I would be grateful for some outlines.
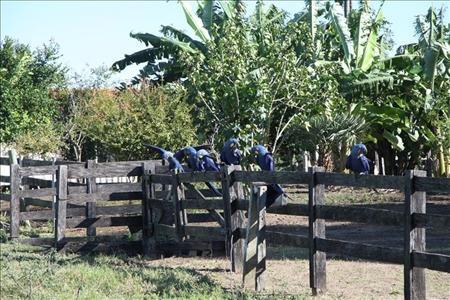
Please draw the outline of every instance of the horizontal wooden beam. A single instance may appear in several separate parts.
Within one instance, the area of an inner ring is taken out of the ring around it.
[[[163,184],[170,185],[173,183],[172,175],[166,175],[156,174],[154,175],[150,175],[150,182],[153,183]]]
[[[39,198],[44,197],[55,196],[56,194],[56,188],[40,188],[42,189],[26,190],[22,190],[18,191],[18,197],[21,198]]]
[[[210,239],[225,238],[225,231],[223,228],[219,227],[210,227],[202,226],[190,225],[186,225],[182,227],[184,227],[184,231],[186,235],[191,235],[198,238],[205,238]]]
[[[355,187],[376,188],[391,189],[404,190],[404,178],[401,176],[389,176],[367,175],[361,175],[347,174],[335,173],[319,172],[315,174],[318,184],[323,184],[329,186],[344,186]]]
[[[97,216],[99,217],[91,218],[80,217],[72,218],[67,218],[66,223],[66,228],[85,228],[90,227],[94,228],[101,227],[127,226],[142,227],[142,216],[127,216],[113,217]]]
[[[385,225],[403,225],[403,213],[384,209],[375,209],[363,207],[353,206],[322,205],[323,206],[318,206],[318,217],[320,218],[333,220],[338,221],[347,221],[365,223]]]
[[[185,172],[187,173],[182,173],[175,175],[179,177],[179,182],[193,183],[196,182],[208,182],[221,181],[221,172],[188,172],[190,173]]]
[[[450,256],[441,254],[424,252],[417,251],[413,251],[413,261],[415,267],[425,268],[438,271],[450,273]]]
[[[383,262],[402,264],[403,262],[403,249],[399,248],[394,248],[377,246],[373,245],[350,242],[340,240],[330,239],[317,238],[317,249],[324,252],[332,253],[341,257],[350,257],[368,260]]]
[[[279,171],[275,172],[267,171],[234,171],[232,174],[232,178],[235,181],[242,182],[248,184],[256,182],[274,183],[281,184],[305,184],[309,182],[309,174],[304,172],[297,172]]]
[[[11,200],[11,196],[12,195],[8,194],[1,193],[0,196],[0,200],[6,201],[10,201]]]
[[[299,235],[287,233],[271,231],[267,230],[269,231],[266,231],[266,235],[269,243],[269,245],[280,245],[296,247],[305,248],[309,248],[309,241],[308,236]]]
[[[441,193],[450,194],[450,178],[442,178],[420,177],[414,177],[414,187],[416,191],[420,191],[437,193]]]
[[[300,204],[290,203],[288,204],[283,206],[275,207],[271,207],[267,209],[267,212],[270,213],[287,215],[308,216],[308,205],[304,204]]]

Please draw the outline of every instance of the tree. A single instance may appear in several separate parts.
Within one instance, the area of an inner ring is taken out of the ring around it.
[[[51,90],[65,84],[65,69],[58,61],[59,57],[59,47],[53,42],[33,51],[26,45],[7,37],[0,44],[0,86],[1,94],[0,119],[0,140],[4,143],[13,143],[21,134],[23,139],[26,135],[30,138],[38,136],[32,132],[37,128],[46,128],[51,131],[58,130],[53,125],[53,121],[58,112],[58,104],[50,95]],[[39,149],[34,149],[38,152],[51,149],[51,144]],[[51,141],[56,136],[50,133],[50,143],[59,141]]]
[[[149,153],[141,143],[155,144],[173,151],[196,142],[195,137],[196,135],[188,105],[183,100],[184,92],[177,87],[169,86],[156,88],[143,85],[140,89],[131,89],[121,92],[104,89],[96,90],[88,97],[82,98],[83,103],[79,106],[79,110],[73,122],[82,133],[101,147],[112,158],[118,160],[128,160],[149,159]]]
[[[243,13],[245,9],[244,2],[239,0],[227,1],[206,0],[198,2],[198,8],[195,14],[191,9],[189,1],[179,1],[184,11],[187,22],[193,30],[199,40],[194,39],[183,32],[171,26],[162,26],[163,37],[154,35],[150,33],[130,33],[130,36],[144,43],[148,48],[139,51],[132,54],[126,55],[124,59],[114,62],[112,69],[117,71],[121,71],[133,63],[137,64],[146,63],[138,75],[133,78],[130,85],[134,85],[144,81],[152,83],[166,83],[180,80],[185,75],[179,61],[179,55],[182,53],[196,53],[200,55],[204,54],[208,51],[207,44],[211,39],[211,31],[214,25],[220,25],[224,20],[232,18]],[[122,83],[120,89],[127,88],[127,83]]]

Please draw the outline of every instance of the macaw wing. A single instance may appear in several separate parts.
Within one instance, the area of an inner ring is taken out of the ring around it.
[[[164,154],[164,153],[168,152],[162,148],[152,145],[145,143],[143,143],[141,144],[150,150],[162,156],[163,158]]]
[[[219,167],[218,166],[214,160],[210,157],[207,156],[204,160],[204,168],[208,171],[220,171]]]
[[[364,156],[361,156],[360,159],[362,166],[362,172],[368,172],[370,171],[370,167],[368,159]]]
[[[264,160],[261,162],[265,165],[263,166],[261,166],[263,170],[272,171],[274,171],[274,163],[272,155],[269,153],[264,156]]]
[[[179,161],[182,161],[185,155],[184,153],[184,149],[181,149],[177,151],[173,156],[175,158]]]
[[[210,151],[212,150],[212,146],[209,144],[202,144],[204,145],[193,146],[193,148],[197,151],[202,150],[202,149]]]

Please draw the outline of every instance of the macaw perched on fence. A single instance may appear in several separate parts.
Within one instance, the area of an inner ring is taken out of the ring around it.
[[[275,166],[272,154],[262,145],[257,145],[252,148],[250,152],[256,155],[256,161],[259,166],[262,170],[269,171],[275,171]],[[276,200],[276,199],[284,194],[284,192],[280,185],[276,184],[271,184],[267,186],[266,203],[266,207],[270,207]]]
[[[189,146],[184,148],[183,148],[178,151],[174,154],[174,156],[177,160],[181,162],[186,156],[186,159],[188,167],[194,171],[198,171],[198,162],[196,156],[197,151],[196,151],[194,147]]]
[[[237,139],[236,138],[232,138],[225,142],[221,152],[220,157],[221,161],[227,165],[239,165],[241,161],[241,152],[238,148],[239,144]]]
[[[210,155],[208,151],[204,149],[202,149],[196,152],[197,160],[199,163],[199,167],[201,171],[220,171],[220,167],[219,166],[216,162]]]
[[[199,170],[200,171],[215,171],[217,172],[221,170],[215,161],[210,155],[208,151],[204,149],[202,149],[197,151],[196,156],[198,162]],[[207,182],[205,183],[210,189],[210,190],[214,192],[216,196],[222,196],[222,193],[216,188],[212,182]]]
[[[143,144],[144,146],[153,151],[159,154],[164,160],[168,161],[170,170],[178,172],[184,172],[184,170],[181,164],[178,160],[174,155],[173,153],[162,148],[152,145],[144,143]]]
[[[346,168],[351,170],[352,171],[356,174],[362,175],[366,175],[369,174],[370,168],[370,164],[369,159],[365,156],[367,153],[367,149],[365,145],[363,144],[355,144],[351,150],[351,154],[347,157]]]

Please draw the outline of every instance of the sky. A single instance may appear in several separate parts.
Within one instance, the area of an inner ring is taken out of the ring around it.
[[[136,40],[129,37],[130,32],[146,32],[158,34],[162,25],[171,25],[193,35],[187,23],[181,6],[175,1],[35,1],[9,1],[1,0],[0,4],[1,16],[1,39],[8,35],[22,43],[28,44],[33,48],[38,47],[52,39],[59,44],[62,56],[61,61],[74,72],[82,73],[89,68],[104,65],[110,66],[113,62],[122,58],[124,54],[142,50],[145,46]],[[413,21],[416,15],[425,14],[430,5],[437,7],[447,6],[446,23],[450,23],[449,1],[420,1],[386,0],[383,10],[385,17],[391,22],[396,46],[415,41]],[[289,12],[291,16],[300,11],[304,8],[304,1],[284,0],[264,2],[268,4],[272,3]],[[126,80],[137,74],[139,67],[134,64],[112,78],[116,81]],[[253,11],[255,1],[248,1],[248,10]],[[371,5],[376,9],[379,5],[379,1],[371,0]],[[358,5],[358,1],[354,1],[354,8]]]

